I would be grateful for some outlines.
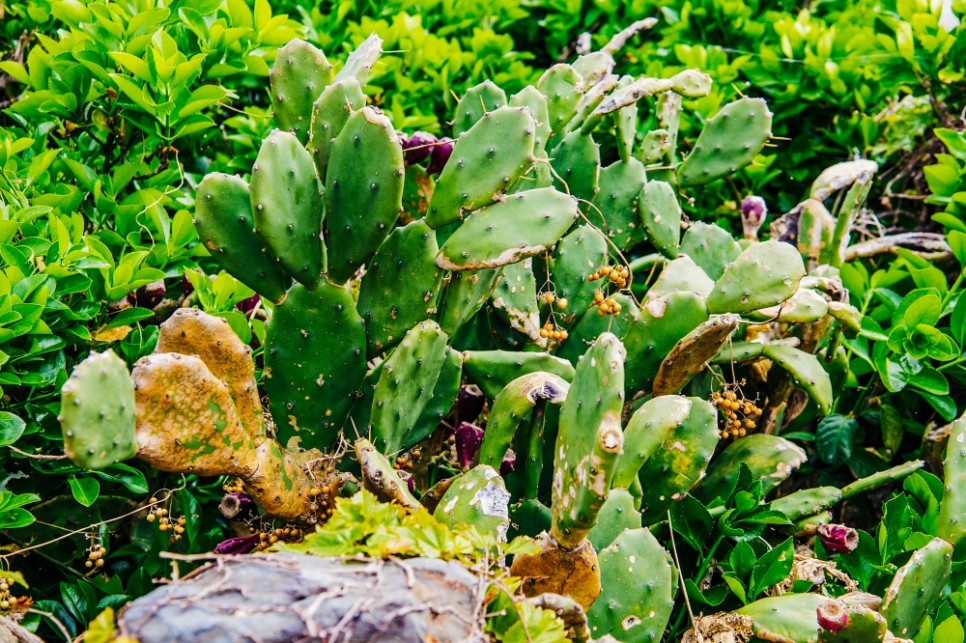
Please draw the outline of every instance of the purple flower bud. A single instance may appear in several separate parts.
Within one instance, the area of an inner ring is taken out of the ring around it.
[[[219,554],[246,554],[254,549],[258,543],[259,539],[257,534],[252,534],[254,535],[230,538],[218,544],[214,549],[214,553]]]
[[[401,470],[396,470],[397,475],[407,484],[408,489],[410,493],[415,493],[415,482],[412,474],[407,471]]]
[[[508,450],[501,463],[500,471],[500,475],[504,477],[516,469],[517,460],[517,456],[512,450]]]
[[[230,492],[225,494],[218,508],[224,516],[229,519],[244,520],[253,516],[256,512],[256,506],[252,497],[245,493],[237,492]]]
[[[260,296],[256,293],[250,297],[240,301],[235,306],[235,308],[247,316],[252,313],[260,302]]]
[[[166,292],[166,288],[163,280],[159,280],[145,285],[132,292],[127,295],[128,300],[131,305],[149,309],[155,308],[162,300]]]
[[[455,442],[457,457],[460,465],[462,469],[466,470],[470,468],[482,444],[484,431],[478,426],[464,422],[459,424],[455,432]]]
[[[832,634],[837,634],[846,628],[849,623],[849,615],[845,605],[841,602],[837,600],[829,600],[821,604],[817,609],[817,617],[818,623],[822,629]]]
[[[471,384],[461,388],[458,394],[457,403],[457,418],[459,422],[473,422],[481,415],[485,402],[485,397],[481,390],[475,385]]]
[[[848,553],[854,551],[859,543],[859,536],[855,529],[839,524],[824,524],[817,527],[817,533],[823,545],[828,551],[838,553]]]
[[[417,132],[407,138],[401,135],[402,146],[404,153],[404,158],[406,166],[420,163],[430,157],[433,151],[434,144],[437,143],[437,137],[429,133],[423,132]]]
[[[182,290],[185,296],[190,295],[194,290],[194,288],[187,276],[183,273],[181,281]]]
[[[427,170],[427,174],[437,174],[442,172],[452,153],[453,149],[453,140],[447,137],[438,140],[438,143],[432,147],[430,161]]]
[[[757,233],[764,221],[767,214],[767,206],[765,202],[761,197],[755,196],[748,196],[743,201],[741,205],[741,215],[744,234],[746,239],[757,239]]]

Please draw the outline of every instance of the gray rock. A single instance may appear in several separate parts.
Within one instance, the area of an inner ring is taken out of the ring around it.
[[[482,633],[483,595],[486,585],[460,564],[428,559],[358,561],[290,554],[224,556],[182,580],[160,588],[126,606],[117,619],[122,633],[145,643],[204,642],[211,643],[315,641],[364,643],[369,642],[486,642]]]

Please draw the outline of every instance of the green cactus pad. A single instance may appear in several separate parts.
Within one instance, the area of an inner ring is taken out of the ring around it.
[[[704,478],[694,494],[701,502],[708,504],[718,498],[731,492],[738,477],[740,465],[744,464],[749,468],[752,479],[760,482],[762,486],[762,493],[766,494],[776,488],[799,467],[807,461],[807,455],[804,450],[792,442],[781,437],[767,434],[750,434],[728,445],[711,463]]]
[[[732,314],[715,315],[695,328],[679,341],[675,345],[662,361],[652,384],[653,393],[657,396],[677,393],[695,376],[703,370],[705,366],[719,351],[731,337],[737,328],[740,316]]]
[[[771,510],[777,511],[786,515],[790,520],[794,521],[823,512],[841,501],[843,497],[842,491],[838,487],[824,486],[800,490],[774,500],[770,504]]]
[[[372,68],[381,56],[383,40],[376,34],[370,34],[348,57],[345,64],[335,77],[336,82],[349,79],[355,79],[361,86],[365,86]]]
[[[468,525],[474,527],[482,534],[504,541],[509,524],[509,504],[510,496],[501,477],[493,467],[481,464],[459,476],[442,497],[433,515],[440,522],[455,527],[462,525]]]
[[[323,90],[332,80],[332,67],[321,50],[302,40],[295,38],[277,51],[275,62],[269,76],[271,89],[270,94],[277,121],[283,129],[293,133],[303,145],[308,141],[312,104]]]
[[[659,448],[671,442],[669,438],[676,431],[682,429],[692,410],[692,400],[681,396],[672,395],[649,399],[630,418],[624,432],[624,450],[617,467],[613,482],[614,487],[628,489],[633,485],[643,464],[656,453]]]
[[[582,77],[572,66],[565,64],[556,64],[548,69],[540,78],[537,84],[537,89],[546,97],[549,117],[549,124],[553,132],[561,132],[574,115],[583,92],[584,83]]]
[[[622,108],[618,112],[616,124],[617,130],[618,153],[621,160],[628,163],[632,157],[637,135],[638,113],[638,106],[636,102]],[[622,76],[618,84],[618,89],[624,88],[634,80],[632,76]]]
[[[628,393],[649,388],[664,358],[683,337],[709,319],[703,298],[691,292],[676,292],[645,302],[637,319],[631,324],[624,337],[624,342],[629,358],[626,370],[626,379]]]
[[[550,530],[552,517],[550,509],[535,499],[525,499],[510,505],[511,528],[516,534],[535,538],[541,533]]]
[[[490,80],[485,80],[484,82],[470,88],[459,101],[456,107],[453,125],[453,138],[459,137],[463,132],[467,131],[482,118],[485,114],[507,105],[507,98],[505,92]]]
[[[103,353],[93,353],[76,366],[61,391],[61,413],[58,419],[62,425],[64,440],[64,451],[73,463],[83,468],[96,470],[133,457],[139,450],[135,433],[135,392],[126,363],[109,350]]]
[[[691,490],[701,479],[719,441],[716,410],[708,401],[698,398],[687,398],[691,405],[687,419],[679,426],[666,436],[662,448],[658,448],[642,465],[638,474],[644,488],[642,507],[645,524],[651,524],[663,518],[665,510]]]
[[[255,231],[276,258],[280,266],[299,282],[312,289],[318,284],[324,261],[324,246],[321,240],[321,224],[323,213],[322,189],[311,156],[292,134],[275,130],[263,142],[252,171],[251,192]]]
[[[634,158],[627,161],[620,160],[603,169],[600,174],[599,183],[599,191],[594,201],[595,208],[589,208],[589,219],[605,231],[609,239],[619,248],[627,250],[644,239],[644,232],[638,212],[638,197],[646,181],[646,173],[643,165]]]
[[[370,261],[359,290],[358,309],[366,324],[367,354],[371,358],[395,345],[409,329],[418,322],[435,314],[444,273],[434,265],[438,248],[435,232],[421,220],[393,230]]]
[[[334,83],[326,88],[312,105],[311,132],[309,150],[312,155],[320,180],[325,181],[333,141],[342,130],[351,113],[363,108],[366,103],[366,97],[358,81],[353,78],[348,78]]]
[[[666,263],[660,275],[647,292],[648,299],[653,299],[675,293],[689,292],[706,299],[714,287],[714,281],[688,256],[682,255],[671,261]]]
[[[314,292],[300,285],[293,286],[284,301],[275,308],[273,316],[267,326],[264,388],[269,397],[278,440],[284,446],[294,437],[299,439],[301,447],[329,448],[337,438],[366,373],[364,322],[357,312],[351,292],[345,288],[324,281]]]
[[[716,225],[699,222],[692,222],[682,238],[679,252],[690,257],[713,281],[720,278],[726,266],[734,261],[742,252],[741,246],[732,238],[731,234]]]
[[[360,437],[354,444],[354,450],[361,469],[363,487],[384,502],[394,502],[412,511],[419,511],[424,510],[422,506],[409,490],[407,483],[401,479],[387,458],[376,450],[374,446],[367,440]]]
[[[804,594],[786,594],[760,599],[737,610],[737,614],[750,617],[755,635],[766,641],[793,641],[797,643],[816,643],[818,635],[819,627],[817,619],[817,608],[829,599],[823,595],[810,593]]]
[[[800,287],[791,298],[778,305],[756,311],[750,314],[751,318],[760,321],[776,321],[784,323],[809,323],[818,321],[828,314],[829,308],[827,300],[819,293],[812,289]]]
[[[561,343],[555,353],[559,357],[566,359],[574,364],[600,334],[604,332],[610,332],[619,337],[623,337],[639,314],[639,308],[632,298],[622,293],[616,293],[611,297],[621,307],[619,312],[615,315],[600,315],[597,308],[592,308],[584,312],[570,331],[567,340]],[[569,310],[573,305],[567,305]]]
[[[725,106],[713,117],[707,121],[690,154],[678,168],[677,173],[680,186],[702,185],[736,172],[751,163],[771,135],[772,116],[763,100],[744,97]]]
[[[198,187],[194,222],[204,246],[222,267],[244,284],[274,302],[282,297],[288,287],[289,277],[279,266],[263,240],[253,232],[254,222],[249,186],[243,179],[219,173],[207,174]]]
[[[505,196],[504,200],[474,211],[442,246],[436,260],[437,266],[450,271],[491,269],[517,262],[542,252],[558,241],[578,217],[577,201],[553,188],[539,188]]]
[[[584,82],[585,86],[592,86],[611,73],[615,65],[615,61],[613,57],[610,53],[603,51],[595,51],[580,56],[574,61],[573,66],[574,70],[580,75]]]
[[[710,76],[695,69],[688,69],[675,74],[671,79],[672,86],[671,90],[687,98],[698,98],[706,96],[710,93],[712,86],[712,80]]]
[[[623,533],[627,530],[640,529],[642,525],[641,516],[635,505],[635,499],[626,488],[618,488],[614,485],[601,508],[595,525],[588,534],[588,539],[597,551],[601,551],[610,545]]]
[[[582,200],[593,201],[597,194],[601,167],[599,146],[593,139],[591,134],[578,130],[566,135],[560,143],[552,150],[550,163],[554,177],[554,185],[560,190]]]
[[[743,364],[752,363],[759,360],[763,355],[763,351],[765,344],[758,342],[731,342],[724,345],[714,359],[713,363],[721,365]]]
[[[533,160],[536,124],[528,108],[505,106],[487,114],[456,140],[452,153],[436,184],[426,217],[426,223],[435,229],[463,219],[464,213],[495,202],[502,192],[508,188],[529,169]]]
[[[682,212],[673,187],[664,181],[649,181],[640,192],[639,205],[640,217],[647,235],[648,240],[665,256],[672,259],[678,256],[681,234],[681,226]]]
[[[496,268],[478,271],[460,271],[451,273],[443,293],[443,300],[439,307],[438,321],[441,327],[448,334],[452,335],[476,314],[490,297],[502,273],[502,268]]]
[[[479,463],[499,468],[514,438],[523,424],[528,426],[532,409],[539,403],[561,404],[566,398],[570,386],[564,379],[551,373],[540,371],[520,376],[512,381],[496,396],[489,414],[478,458]]]
[[[798,386],[805,390],[816,403],[824,415],[830,413],[833,396],[831,380],[827,372],[817,357],[793,347],[775,344],[763,347],[763,355],[773,361],[791,374]]]
[[[935,538],[915,552],[907,563],[897,571],[885,594],[880,611],[887,621],[890,631],[896,636],[913,639],[918,634],[924,618],[942,594],[951,573],[953,546],[941,538]]]
[[[534,154],[539,157],[544,156],[549,138],[551,134],[551,130],[547,99],[534,87],[529,85],[510,98],[509,105],[513,107],[524,107],[530,110],[536,124]]]
[[[536,280],[533,272],[531,259],[526,259],[521,262],[510,264],[506,266],[490,297],[490,305],[504,317],[513,329],[523,334],[531,342],[542,347],[546,347],[546,339],[540,336],[540,315],[537,300]]]
[[[332,145],[326,177],[325,206],[327,216],[325,224],[327,242],[336,252],[329,263],[329,278],[341,283],[350,278],[372,255],[392,230],[401,212],[405,173],[402,148],[390,120],[373,107],[365,107],[350,116]]]
[[[555,449],[552,497],[553,526],[551,532],[555,541],[564,547],[573,548],[584,542],[611,487],[611,483],[622,448],[621,412],[624,398],[624,366],[625,352],[620,340],[610,333],[604,333],[578,362],[573,381],[562,409]]]
[[[147,356],[138,361],[131,375],[135,388],[137,427],[138,457],[161,471],[207,475],[234,475],[246,477],[256,469],[256,446],[265,439],[253,437],[239,420],[229,387],[209,370],[201,358],[174,353],[161,353]]]
[[[722,313],[726,312],[745,313],[779,304],[793,296],[806,273],[802,258],[793,246],[773,239],[759,243],[753,243],[725,268],[722,275],[715,283],[713,291],[708,295],[708,308],[711,313]]]
[[[463,361],[466,376],[477,385],[487,397],[494,400],[510,382],[521,376],[542,371],[558,376],[566,382],[572,382],[575,374],[574,368],[568,361],[540,352],[518,352],[498,350],[488,351],[465,351]]]
[[[609,547],[602,550],[598,557],[601,570],[602,593],[588,612],[588,621],[592,635],[598,638],[608,634],[618,641],[648,643],[661,640],[668,623],[674,603],[673,598],[676,575],[664,548],[648,529],[625,530]]]
[[[641,162],[648,166],[656,163],[665,157],[671,149],[670,133],[664,129],[656,129],[647,133],[642,140],[639,148],[638,157]],[[622,108],[622,111],[629,108]]]
[[[394,457],[414,429],[424,436],[435,427],[416,427],[422,412],[430,400],[447,356],[447,345],[449,338],[435,322],[427,320],[419,323],[409,331],[383,364],[382,374],[376,386],[370,419],[373,442],[379,451]]]
[[[591,305],[597,285],[586,278],[607,262],[607,241],[598,229],[588,225],[579,225],[559,241],[550,263],[551,280],[557,297],[569,299],[568,309],[574,311],[587,310]]]
[[[944,493],[940,507],[938,536],[955,546],[966,536],[966,413],[949,425],[949,435],[944,462]]]
[[[447,347],[446,355],[431,395],[422,409],[413,429],[404,438],[401,445],[401,450],[407,450],[428,437],[440,426],[454,405],[460,390],[462,371],[462,353]],[[369,426],[368,423],[361,426]]]

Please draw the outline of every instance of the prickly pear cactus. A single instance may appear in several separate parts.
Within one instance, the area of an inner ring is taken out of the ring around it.
[[[326,86],[332,81],[333,68],[322,51],[308,43],[299,39],[294,39],[277,51],[275,62],[269,76],[271,87],[270,95],[277,120],[283,128],[295,134],[301,143],[307,143],[313,103]]]
[[[135,433],[135,392],[125,363],[111,351],[92,354],[76,367],[61,391],[61,414],[59,418],[63,430],[65,454],[78,466],[96,470],[133,457],[138,449]]]
[[[919,632],[922,623],[928,609],[941,595],[951,573],[953,546],[941,538],[935,538],[913,554],[910,560],[898,570],[884,597],[881,611],[894,635],[906,638],[914,638]]]

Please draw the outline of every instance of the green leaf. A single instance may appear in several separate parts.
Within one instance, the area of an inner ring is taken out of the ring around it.
[[[859,428],[858,422],[854,418],[837,414],[826,416],[820,421],[816,430],[816,448],[819,456],[826,463],[833,466],[837,466],[845,463],[851,455],[855,438]]]
[[[100,491],[100,484],[96,478],[90,477],[85,477],[79,478],[75,476],[71,476],[68,480],[69,486],[76,501],[84,507],[90,507],[98,498]]]
[[[729,558],[729,563],[733,572],[738,578],[747,579],[754,568],[757,561],[757,557],[753,549],[747,542],[741,541],[734,546]]]
[[[879,421],[882,439],[884,446],[893,454],[897,453],[901,445],[905,432],[900,414],[896,408],[887,404],[882,404],[879,408]]]
[[[145,476],[141,471],[123,463],[116,463],[101,471],[92,471],[91,473],[104,480],[121,484],[134,494],[143,495],[148,493],[149,489]]]
[[[0,447],[13,444],[20,438],[24,431],[26,426],[25,422],[18,416],[12,413],[4,411],[0,411]]]
[[[953,615],[947,618],[935,628],[932,639],[934,642],[951,643],[964,643],[964,638],[966,635],[962,624],[957,616]]]
[[[696,551],[701,552],[711,534],[713,523],[711,515],[700,501],[688,494],[680,501],[671,506],[671,518],[674,529]]]
[[[752,571],[750,587],[751,597],[753,599],[766,589],[786,579],[790,574],[794,560],[794,546],[792,537],[781,543],[759,558]]]
[[[936,325],[941,315],[941,301],[939,296],[930,292],[927,292],[919,296],[906,307],[903,313],[902,322],[908,327],[913,328],[921,324],[932,326]]]

